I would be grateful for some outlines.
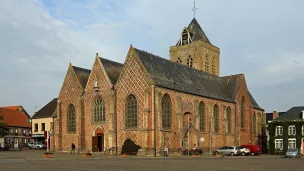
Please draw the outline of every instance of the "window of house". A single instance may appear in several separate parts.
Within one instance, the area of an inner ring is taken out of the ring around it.
[[[98,96],[95,101],[94,104],[94,122],[101,122],[105,121],[105,104],[103,99],[99,96]]]
[[[302,135],[304,135],[304,125],[302,125]]]
[[[205,130],[205,105],[202,101],[199,105],[199,110],[200,124],[200,129],[203,133]]]
[[[38,123],[35,123],[35,127],[34,131],[37,132],[38,130]]]
[[[16,127],[15,131],[16,135],[18,133],[18,129]]]
[[[126,128],[128,129],[133,128],[137,128],[138,124],[137,122],[138,120],[138,116],[137,101],[135,96],[131,94],[132,95],[129,95],[126,101],[126,121],[125,119],[126,124]]]
[[[245,128],[245,99],[246,98],[242,97],[241,104],[241,128]]]
[[[283,127],[281,126],[276,126],[275,134],[276,136],[280,136],[283,135]]]
[[[213,110],[214,124],[214,131],[215,133],[219,133],[219,108],[217,104],[215,104]]]
[[[283,139],[275,139],[275,149],[283,150]]]
[[[288,135],[295,135],[296,133],[296,129],[295,125],[292,125],[288,127]]]
[[[168,94],[165,94],[162,99],[162,125],[163,129],[170,129],[171,127],[171,102],[170,98]]]
[[[232,122],[231,115],[231,108],[229,107],[227,107],[226,114],[227,124],[226,128],[227,126],[227,134],[230,134],[231,132],[231,120]]]
[[[296,148],[296,139],[294,138],[290,139],[288,139],[288,148]]]
[[[45,123],[41,123],[41,131],[45,131]]]
[[[67,124],[68,132],[71,133],[75,133],[76,131],[76,115],[74,105],[70,104],[68,107]]]

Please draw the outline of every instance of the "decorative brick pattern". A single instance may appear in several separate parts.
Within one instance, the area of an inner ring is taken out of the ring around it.
[[[71,65],[69,68],[59,96],[57,111],[57,117],[55,120],[55,146],[58,150],[65,151],[69,150],[72,142],[79,148],[83,148],[92,149],[92,138],[95,134],[96,128],[101,128],[104,135],[104,147],[116,147],[119,154],[125,139],[130,138],[143,148],[139,155],[154,155],[154,146],[159,156],[165,146],[169,148],[169,152],[178,152],[182,149],[191,148],[195,145],[204,149],[205,152],[212,151],[224,145],[238,145],[251,143],[257,143],[257,137],[253,135],[253,125],[252,117],[254,113],[261,115],[260,124],[265,119],[263,111],[252,108],[244,75],[237,89],[235,103],[221,101],[204,97],[201,97],[155,86],[155,100],[154,95],[153,83],[138,57],[131,46],[118,81],[114,87],[109,80],[101,62],[98,56],[96,57],[85,91],[81,87]],[[126,129],[125,124],[125,111],[126,99],[131,93],[137,98],[138,114],[138,127],[135,129]],[[171,108],[172,112],[170,129],[162,130],[161,98],[167,93],[171,100]],[[96,97],[101,96],[105,103],[106,118],[106,122],[95,123],[93,120],[93,104]],[[75,134],[67,134],[66,122],[67,120],[67,108],[69,104],[74,104],[76,112],[76,121],[77,125]],[[198,107],[200,102],[204,102],[205,106],[205,128],[204,132],[200,131],[199,126],[199,120]],[[214,126],[213,107],[216,103],[219,107],[219,133],[214,133]],[[243,96],[245,99],[245,128],[241,130],[241,100]],[[226,114],[227,107],[231,107],[231,132],[228,134],[226,130],[227,121]],[[192,122],[192,126],[190,130],[190,136],[188,137],[187,131],[188,115]]]

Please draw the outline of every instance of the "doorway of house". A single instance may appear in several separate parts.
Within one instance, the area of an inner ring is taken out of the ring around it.
[[[103,152],[104,150],[104,134],[101,128],[97,128],[95,132],[95,136],[92,137],[92,151],[95,152]]]

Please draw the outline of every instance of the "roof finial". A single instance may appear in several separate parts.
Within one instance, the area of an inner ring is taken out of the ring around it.
[[[194,8],[192,10],[194,13],[194,19],[195,17],[196,10],[199,8],[196,8],[195,0],[194,1]]]

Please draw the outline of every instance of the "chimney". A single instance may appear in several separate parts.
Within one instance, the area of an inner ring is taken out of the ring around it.
[[[273,112],[273,119],[272,117],[273,120],[279,117],[279,112],[275,109]]]

